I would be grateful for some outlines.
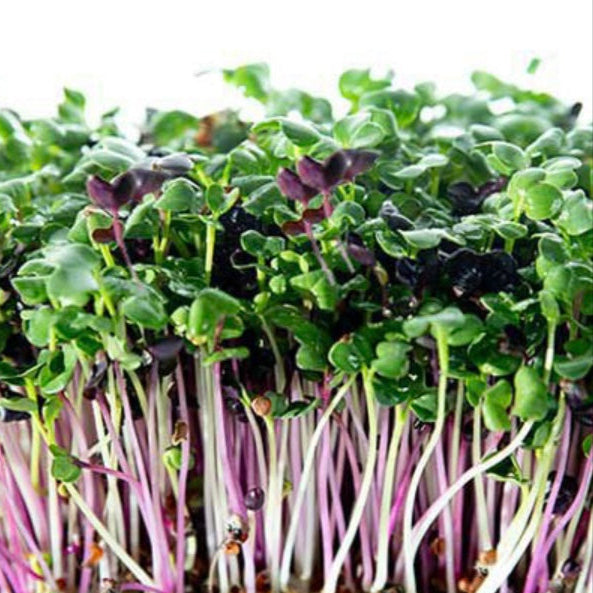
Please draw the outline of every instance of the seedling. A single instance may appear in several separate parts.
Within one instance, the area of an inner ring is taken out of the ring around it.
[[[266,107],[264,120],[245,123],[232,111],[201,119],[183,111],[151,111],[137,143],[122,136],[112,111],[93,129],[85,121],[83,95],[68,89],[56,117],[29,121],[10,110],[0,111],[0,591],[19,593],[247,591],[398,592],[590,592],[593,588],[592,437],[593,423],[593,276],[592,127],[578,125],[579,107],[568,107],[549,95],[516,87],[481,71],[472,75],[477,94],[440,96],[430,83],[406,90],[394,87],[391,75],[376,80],[365,70],[349,70],[338,83],[351,111],[343,117],[334,116],[329,102],[301,91],[273,89],[266,66],[259,64],[226,71],[225,78]],[[503,115],[492,109],[492,102],[507,97],[512,107]]]

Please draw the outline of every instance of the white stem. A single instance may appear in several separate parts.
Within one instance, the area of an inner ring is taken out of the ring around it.
[[[369,439],[368,454],[360,488],[345,535],[332,563],[322,593],[334,593],[337,583],[343,564],[355,537],[362,517],[372,483],[377,453],[377,425],[375,396],[372,387],[372,374],[368,373],[365,379],[365,393],[367,408],[369,431]]]
[[[370,591],[374,593],[383,590],[387,579],[389,550],[389,521],[393,494],[395,469],[400,440],[407,417],[407,408],[400,404],[395,409],[395,424],[391,441],[389,447],[386,464],[383,485],[379,523],[379,532],[377,548],[377,562],[375,578]]]
[[[65,486],[70,496],[87,520],[88,520],[117,557],[143,585],[155,588],[155,584],[151,577],[134,560],[116,540],[87,504],[76,488],[71,484],[65,482]]]
[[[586,593],[587,591],[591,591],[591,586],[593,578],[593,512],[590,515],[587,533],[587,537],[585,549],[583,555],[584,563],[583,561],[583,566],[575,587],[575,593]],[[587,584],[587,580],[589,588],[587,590]]]
[[[484,484],[482,475],[477,475],[474,479],[475,496],[478,524],[479,541],[481,550],[486,551],[492,549],[492,543],[488,523],[488,512],[487,508]],[[473,421],[472,456],[472,463],[478,464],[481,457],[481,416],[482,412],[480,403],[474,408]]]
[[[437,413],[435,425],[432,433],[412,476],[405,503],[403,518],[403,551],[405,571],[405,582],[408,593],[417,593],[414,565],[414,560],[419,543],[414,542],[413,535],[413,521],[414,507],[416,502],[418,489],[425,469],[442,434],[446,413],[445,407],[446,399],[448,360],[448,354],[446,338],[442,329],[438,329],[437,340],[439,352],[439,364],[440,368],[439,377]],[[448,500],[443,507],[448,504]]]
[[[290,580],[290,573],[292,554],[298,529],[300,525],[300,513],[305,497],[310,476],[315,460],[316,449],[324,429],[335,409],[346,394],[355,380],[355,376],[353,376],[343,385],[331,401],[323,413],[317,425],[309,444],[305,461],[289,527],[285,542],[283,555],[280,570],[280,583],[283,590],[285,590]]]
[[[507,579],[515,566],[523,556],[529,544],[533,539],[536,533],[538,526],[540,517],[540,513],[535,513],[527,528],[511,554],[502,563],[499,559],[495,566],[490,568],[488,575],[479,588],[479,593],[496,593],[505,580]]]
[[[430,526],[449,502],[464,486],[476,476],[487,471],[502,461],[511,454],[519,447],[530,431],[533,425],[533,421],[527,421],[512,441],[500,451],[490,456],[485,460],[469,469],[460,476],[457,481],[450,486],[429,508],[418,523],[414,528],[412,533],[413,537],[412,543],[413,549],[417,548]]]
[[[449,483],[453,483],[457,476],[459,461],[461,421],[463,411],[464,395],[464,382],[459,380],[458,385],[455,408],[454,414],[453,427],[451,442],[451,446],[449,458],[449,476],[448,474]]]

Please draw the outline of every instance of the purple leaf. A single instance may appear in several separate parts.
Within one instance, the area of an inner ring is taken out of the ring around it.
[[[471,184],[464,181],[451,183],[447,189],[447,196],[452,204],[454,213],[460,215],[466,215],[478,213],[482,204],[484,197],[478,194]]]
[[[326,191],[328,188],[325,171],[324,164],[310,157],[306,156],[297,163],[297,171],[300,178],[305,184],[314,188],[320,191]]]
[[[147,348],[152,357],[158,364],[159,372],[163,375],[167,375],[173,372],[177,365],[177,357],[183,347],[184,343],[182,339],[174,336],[170,336],[164,338]]]
[[[92,238],[95,242],[104,244],[116,241],[115,240],[115,236],[114,231],[112,226],[108,228],[97,228],[92,231]]]
[[[86,186],[88,194],[92,201],[99,207],[111,212],[115,212],[119,209],[120,204],[114,195],[114,188],[110,183],[97,176],[92,176],[87,181]]]
[[[349,243],[347,246],[347,252],[353,259],[359,263],[364,266],[374,266],[376,262],[373,252],[366,247],[355,243]]]
[[[348,159],[344,151],[337,151],[326,159],[323,164],[326,187],[326,189],[330,189],[342,181],[348,165]]]
[[[331,155],[322,163],[308,156],[302,158],[297,165],[297,170],[301,179],[305,184],[315,188],[320,191],[327,192],[337,185],[343,180],[348,164],[348,158],[344,151],[337,151]]]
[[[356,176],[369,170],[379,156],[378,152],[366,150],[355,150],[351,149],[342,151],[345,157],[347,164],[343,176],[344,180],[352,181]]]
[[[153,357],[159,362],[163,362],[175,359],[183,347],[184,343],[181,338],[170,336],[163,339],[149,346],[148,350]]]
[[[304,234],[306,232],[304,224],[302,220],[297,221],[289,221],[282,224],[281,228],[283,232],[287,235],[292,236]]]
[[[302,216],[302,220],[311,224],[315,224],[320,222],[326,218],[323,208],[316,209],[308,209],[304,211]]]
[[[483,200],[489,196],[500,191],[505,188],[508,180],[506,177],[502,176],[496,179],[492,180],[485,183],[478,188],[478,194],[479,198]]]
[[[121,204],[127,203],[129,200],[140,202],[144,196],[150,193],[156,193],[160,191],[162,184],[166,181],[168,176],[164,172],[148,169],[132,169],[120,175],[114,180],[112,184],[116,200]]]
[[[383,202],[378,215],[384,220],[391,231],[409,230],[413,228],[413,223],[406,217],[402,215],[397,207],[388,199]]]
[[[315,196],[318,192],[317,190],[304,184],[296,173],[288,169],[282,169],[277,176],[277,182],[281,192],[286,196],[291,199],[307,204],[311,198]]]

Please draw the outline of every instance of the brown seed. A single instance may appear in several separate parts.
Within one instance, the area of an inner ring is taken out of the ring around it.
[[[433,554],[437,556],[441,556],[445,553],[446,549],[446,545],[444,539],[440,537],[435,537],[430,544],[430,548]]]
[[[480,552],[478,559],[478,564],[485,566],[491,566],[495,564],[497,559],[497,553],[495,549],[491,549]]]
[[[174,431],[172,437],[172,441],[173,445],[177,445],[186,440],[187,440],[189,432],[188,426],[185,422],[181,421],[177,421],[175,425]]]
[[[224,547],[225,553],[228,555],[237,555],[239,554],[241,550],[241,545],[236,541],[233,540],[225,542]]]
[[[464,577],[458,581],[458,589],[463,593],[476,593],[480,587],[484,580],[484,577],[477,575],[471,581],[468,577]]]
[[[271,400],[265,396],[258,396],[252,401],[251,405],[253,410],[255,414],[261,417],[267,417],[271,411],[272,405]]]
[[[256,579],[256,589],[257,593],[268,593],[271,589],[270,585],[270,581],[268,573],[266,571],[262,571],[257,574]]]
[[[85,567],[94,567],[99,563],[103,556],[104,552],[102,548],[96,543],[91,543],[90,550],[87,558],[82,565]]]

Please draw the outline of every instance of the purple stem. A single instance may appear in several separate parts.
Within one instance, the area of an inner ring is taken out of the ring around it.
[[[589,490],[590,484],[593,474],[593,455],[590,454],[587,458],[581,478],[578,491],[572,503],[566,512],[555,525],[553,529],[543,545],[542,558],[547,558],[554,544],[560,533],[566,526],[581,505]],[[539,591],[547,591],[547,575],[543,581],[540,581],[539,587]]]
[[[462,533],[463,525],[463,512],[464,500],[463,491],[456,494],[452,501],[454,533]],[[463,544],[464,538],[456,537],[454,541],[455,570],[456,574],[461,574],[463,565]],[[462,441],[459,449],[458,462],[458,467],[457,478],[463,473],[465,466],[465,460],[467,455],[468,447],[466,442]]]
[[[189,470],[190,446],[190,433],[186,438],[182,440],[181,447],[182,457],[180,470],[179,471],[176,524],[176,563],[177,593],[184,593],[184,585],[185,581],[184,576],[185,542],[185,505],[187,485],[187,481]],[[181,365],[178,363],[176,370],[177,386],[179,401],[179,412],[181,421],[186,425],[189,432],[189,415],[184,378]]]
[[[114,237],[132,277],[137,283],[139,280],[126,247],[123,235],[123,226],[118,216],[117,212],[113,212],[113,225]]]
[[[7,435],[1,439],[7,457],[11,460],[11,470],[26,507],[28,517],[35,518],[31,525],[40,544],[45,549],[48,545],[49,539],[47,522],[45,509],[41,501],[42,499],[35,490],[29,478],[29,470],[17,445],[20,441],[19,436],[12,434],[2,426]],[[5,427],[8,428],[18,428],[16,427]]]
[[[390,514],[389,525],[389,537],[395,532],[397,520],[403,505],[407,491],[408,486],[410,479],[410,475],[417,460],[423,439],[419,438],[414,445],[414,447],[411,453],[402,476],[399,477],[399,485]]]
[[[361,552],[363,568],[363,577],[370,583],[372,578],[373,558],[367,517],[364,514],[361,520],[359,530],[359,535],[361,547]],[[358,459],[354,444],[348,431],[341,418],[337,417],[336,422],[341,431],[341,436],[344,441],[353,479],[354,488],[356,493],[360,492],[361,484],[361,477]]]
[[[523,593],[534,593],[537,583],[538,578],[542,578],[548,581],[548,571],[545,563],[546,555],[542,553],[546,543],[546,535],[550,527],[550,523],[554,512],[554,508],[565,472],[567,460],[566,456],[570,441],[570,411],[567,406],[565,414],[563,435],[560,448],[557,455],[558,463],[555,476],[541,523],[538,529],[539,535],[533,550],[532,559],[524,588]]]
[[[330,218],[333,212],[333,210],[330,199],[331,193],[331,191],[325,191],[322,193],[323,199],[323,205],[324,213],[326,218]]]
[[[441,516],[442,538],[444,535],[445,547],[444,557],[443,559],[446,571],[447,579],[447,592],[455,591],[454,545],[453,529],[451,507],[446,506]],[[444,456],[443,451],[443,444],[441,439],[436,448],[435,455],[435,461],[437,476],[438,492],[441,496],[447,489],[449,485],[447,481]]]
[[[225,420],[227,413],[224,409],[221,382],[221,372],[220,363],[216,363],[213,367],[216,414],[216,419],[218,424],[217,437],[218,446],[220,452],[225,484],[229,502],[229,508],[232,514],[236,514],[244,520],[247,520],[247,513],[238,479],[229,455],[227,432]]]
[[[19,572],[14,570],[14,568],[11,564],[4,556],[0,548],[0,580],[1,590],[4,591],[18,593],[28,593],[27,589],[20,580],[18,576]],[[9,580],[10,586],[8,583]]]
[[[119,591],[143,591],[151,593],[165,593],[163,589],[156,588],[138,583],[126,583],[128,584],[123,584],[119,586]]]
[[[305,221],[304,224],[305,232],[311,244],[312,249],[315,256],[328,281],[332,285],[336,284],[335,278],[331,270],[328,266],[319,248],[317,241],[314,236],[311,223]]]
[[[13,563],[17,567],[11,567],[11,571],[16,568],[18,571],[22,571],[27,574],[32,578],[36,580],[43,580],[43,575],[41,575],[36,572],[20,558],[16,555],[6,548],[2,542],[0,542],[0,556],[6,559],[12,565]]]
[[[158,370],[155,362],[151,367],[148,391],[148,413],[146,421],[148,444],[148,458],[147,463],[151,489],[153,513],[155,518],[159,538],[161,538],[161,555],[162,561],[155,568],[155,572],[159,575],[161,584],[168,591],[172,590],[174,586],[170,568],[170,563],[165,555],[167,546],[163,545],[167,540],[166,529],[160,497],[160,452],[158,446],[156,427],[157,423],[156,414],[156,403],[158,379]]]
[[[61,398],[70,419],[71,433],[72,440],[77,443],[80,454],[81,460],[85,461],[86,454],[88,447],[85,430],[69,398],[63,393]],[[81,492],[86,498],[89,507],[98,514],[97,503],[96,490],[94,477],[91,473],[87,472],[83,474],[83,488]],[[83,523],[84,527],[83,536],[83,550],[82,554],[83,558],[88,558],[94,543],[94,529],[90,522],[85,520]],[[79,587],[79,593],[86,593],[90,588],[92,573],[92,569],[84,564],[80,574]],[[79,389],[76,379],[73,384],[73,388],[75,392]]]
[[[162,522],[162,512],[150,514],[149,503],[151,499],[151,494],[143,458],[141,453],[145,447],[141,447],[138,438],[135,428],[135,421],[134,421],[124,376],[118,363],[114,363],[114,369],[117,381],[119,394],[123,405],[125,417],[132,448],[136,459],[136,464],[143,493],[145,497],[146,508],[147,514],[151,516],[151,527],[153,527],[154,539],[151,538],[153,557],[153,562],[157,561],[156,566],[165,567],[169,565],[168,550],[165,544],[167,540],[164,526]]]
[[[74,460],[75,465],[79,466],[82,469],[88,470],[94,473],[105,475],[108,475],[126,482],[131,485],[136,485],[139,483],[134,477],[127,473],[116,470],[111,469],[101,465],[92,464],[78,460]]]
[[[346,530],[346,526],[342,504],[333,504],[331,515],[331,528],[332,539],[335,528],[337,528],[337,533],[338,541],[343,540]],[[333,457],[329,455],[329,482],[331,494],[334,501],[341,500],[340,495],[340,488],[341,482],[338,478],[334,462]],[[347,583],[352,584],[352,568],[349,556],[344,563],[344,574]]]
[[[15,514],[14,506],[9,503],[9,499],[16,500],[16,493],[14,492],[15,484],[10,478],[8,474],[7,468],[1,448],[0,449],[0,460],[4,475],[1,481],[3,485],[3,492],[4,496],[3,507],[5,514],[14,522],[18,529],[32,555],[34,555],[43,573],[45,578],[53,588],[58,588],[51,572],[37,543],[35,538],[24,523],[22,519]]]
[[[323,562],[324,578],[327,579],[329,569],[332,563],[333,555],[333,534],[330,522],[330,516],[327,493],[328,475],[328,462],[330,454],[330,427],[329,425],[324,429],[323,438],[323,445],[320,454],[317,477],[317,486],[319,505],[319,514],[321,529],[321,536],[323,555]]]

